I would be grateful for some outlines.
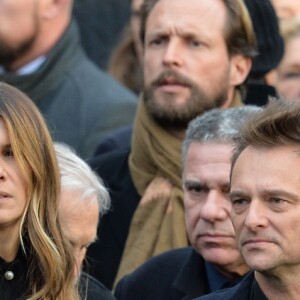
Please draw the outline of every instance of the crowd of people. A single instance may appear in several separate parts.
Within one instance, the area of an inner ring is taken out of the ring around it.
[[[297,1],[275,0],[118,0],[105,1],[58,0],[54,1],[0,1],[0,300],[141,300],[226,299],[230,300],[299,299],[300,293],[300,193],[298,163],[300,169],[300,55],[300,5]]]

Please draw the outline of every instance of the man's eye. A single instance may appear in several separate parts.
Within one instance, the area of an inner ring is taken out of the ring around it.
[[[231,202],[233,206],[241,206],[249,203],[248,202],[246,199],[240,198],[238,199],[232,199]]]
[[[202,45],[202,43],[200,41],[196,40],[191,40],[190,43],[190,45],[194,47],[198,47]]]
[[[195,194],[199,194],[205,192],[206,189],[203,186],[199,185],[190,185],[186,187],[186,190],[190,193]]]
[[[188,190],[195,193],[199,193],[202,192],[203,188],[202,190],[202,187],[190,187]]]
[[[155,39],[154,39],[149,43],[152,45],[161,45],[163,43],[163,39],[159,38]]]
[[[283,80],[284,79],[296,79],[300,78],[300,72],[288,72],[282,75]]]
[[[284,199],[273,197],[275,198],[270,198],[269,201],[270,203],[277,204],[281,204],[285,202],[285,200],[282,200]]]

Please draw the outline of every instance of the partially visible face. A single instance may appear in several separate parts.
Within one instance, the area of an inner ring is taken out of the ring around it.
[[[233,207],[231,215],[236,234],[239,247],[246,262],[252,269],[262,272],[267,272],[280,276],[285,275],[289,276],[295,272],[299,273],[300,263],[300,254],[299,250],[300,240],[300,165],[299,146],[281,146],[274,148],[256,148],[248,147],[239,156],[233,168],[231,182],[230,196]]]
[[[81,195],[81,191],[73,190],[63,189],[61,193],[61,199],[59,212],[63,230],[67,238],[71,242],[76,260],[76,267],[74,271],[75,278],[78,278],[87,249],[96,239],[97,235],[97,228],[99,216],[99,208],[95,194],[83,200],[80,199]]]
[[[205,111],[215,107],[227,107],[231,69],[231,63],[223,34],[226,20],[226,10],[222,1],[216,0],[192,0],[188,1],[182,0],[160,0],[154,7],[147,20],[146,25],[144,55],[144,96],[148,110],[158,122],[185,128],[190,120]]]
[[[276,11],[276,13],[280,19],[286,19],[291,18],[296,16],[300,16],[300,1],[296,0],[272,0],[272,3]]]
[[[183,175],[184,199],[186,226],[189,239],[193,247],[202,255],[205,260],[214,264],[221,270],[225,272],[243,274],[249,269],[245,265],[237,247],[233,226],[230,218],[231,204],[228,196],[229,190],[229,178],[232,152],[233,150],[232,146],[224,144],[208,143],[209,144],[193,142],[190,146],[187,155]]]
[[[136,51],[137,52],[140,63],[142,64],[143,49],[141,40],[140,36],[141,24],[141,7],[144,1],[145,0],[132,0],[131,7],[131,16],[130,23],[131,29],[133,36],[134,43]]]
[[[2,119],[0,117],[0,231],[10,228],[13,236],[13,231],[16,233],[19,229],[20,224],[27,202],[27,186],[26,181],[14,157],[11,147],[7,129]]]
[[[277,69],[277,73],[278,77],[277,79],[276,88],[279,94],[286,99],[289,100],[291,99],[300,101],[300,54],[299,50],[300,44],[300,35],[293,38],[288,42],[286,43],[285,48],[285,52],[284,56]]]
[[[39,25],[37,13],[37,0],[2,0],[0,3],[0,65],[8,66],[27,52],[33,44],[39,32]]]

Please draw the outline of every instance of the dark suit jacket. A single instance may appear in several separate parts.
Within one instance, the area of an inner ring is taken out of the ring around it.
[[[124,277],[118,284],[115,293],[116,298],[119,300],[184,300],[192,299],[198,296],[208,293],[208,288],[207,277],[203,258],[190,247],[172,250],[150,259],[131,274]]]
[[[84,272],[82,272],[80,278],[80,282],[79,287],[80,291],[81,299],[92,300],[115,300],[115,298],[108,289],[105,288],[104,285],[88,274]]]
[[[253,282],[254,282],[254,273],[253,271],[246,275],[245,277],[240,283],[233,287],[215,292],[196,299],[194,300],[246,300],[250,300],[251,291]]]
[[[97,172],[109,189],[112,203],[110,211],[100,219],[98,230],[98,240],[88,248],[87,255],[90,265],[89,273],[104,284],[107,288],[111,289],[116,275],[125,245],[131,220],[135,210],[139,202],[140,198],[133,184],[130,174],[128,164],[129,149],[120,149],[100,156],[89,162],[91,166]]]

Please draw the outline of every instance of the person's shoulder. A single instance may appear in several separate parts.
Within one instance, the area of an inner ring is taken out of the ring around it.
[[[85,295],[87,300],[95,300],[99,299],[108,300],[115,300],[115,298],[112,294],[103,284],[93,277],[88,274],[84,272],[81,272],[80,281],[80,289],[82,294]]]
[[[130,148],[130,147],[132,132],[133,130],[132,125],[128,125],[117,129],[107,135],[101,140],[96,149],[94,157],[95,156],[99,156],[105,153],[116,150],[116,149],[125,148],[123,149]]]
[[[254,279],[254,273],[255,272],[251,271],[243,278],[243,280],[236,285],[232,287],[213,292],[213,293],[208,294],[195,299],[196,300],[235,300],[248,299],[251,291],[251,287]]]
[[[187,247],[185,248],[181,248],[168,251],[156,256],[151,258],[138,268],[132,273],[124,277],[118,284],[116,291],[116,296],[120,291],[122,289],[128,289],[134,291],[136,286],[137,289],[144,288],[150,289],[158,285],[162,286],[164,285],[168,286],[165,282],[173,282],[178,273],[186,262],[187,258],[193,251],[191,247]]]
[[[135,271],[138,274],[147,273],[147,275],[149,271],[153,271],[158,268],[161,271],[165,270],[169,272],[170,271],[175,270],[173,271],[180,269],[187,259],[192,253],[194,248],[190,247],[183,247],[185,248],[181,248],[170,250],[158,255],[151,258]]]
[[[124,196],[123,192],[129,193],[135,198],[140,198],[137,193],[132,180],[129,168],[128,160],[130,152],[130,148],[125,147],[123,148],[117,149],[103,154],[89,160],[88,162],[91,167],[102,179],[105,185],[107,185],[110,190],[112,194],[118,193],[121,198],[125,197]]]
[[[101,176],[108,172],[112,172],[114,173],[118,170],[114,170],[114,167],[118,169],[123,168],[129,171],[128,164],[128,160],[130,152],[130,148],[128,147],[122,147],[124,148],[119,148],[115,150],[110,151],[106,153],[98,155],[88,160],[88,163],[94,171],[95,171]]]

